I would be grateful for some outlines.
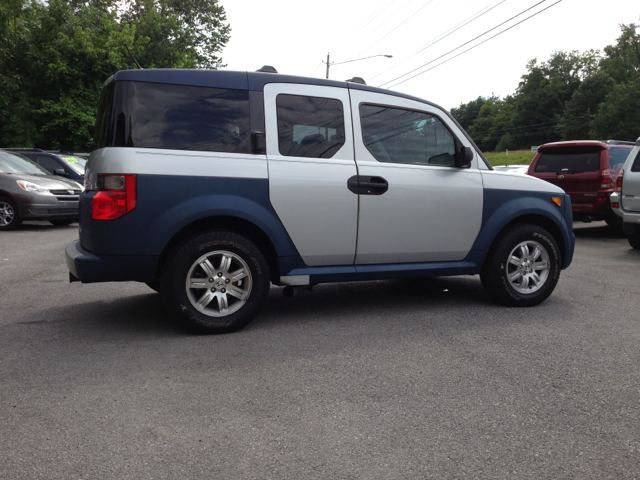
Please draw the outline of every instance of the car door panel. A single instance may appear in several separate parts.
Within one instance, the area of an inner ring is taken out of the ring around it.
[[[364,144],[362,126],[359,112],[361,104],[374,104],[415,110],[435,116],[466,146],[470,146],[456,126],[434,107],[406,99],[369,92],[351,90],[351,97],[354,125],[356,159],[359,175],[380,177],[388,183],[388,190],[382,195],[360,195],[360,207],[356,264],[405,263],[440,261],[459,261],[467,256],[480,230],[482,219],[483,195],[482,177],[477,167],[477,156],[469,169],[423,164],[390,163],[378,161]]]
[[[271,203],[307,266],[337,265],[352,265],[354,261],[357,232],[358,197],[347,189],[348,179],[357,174],[354,158],[351,117],[348,90],[340,88],[286,84],[268,84],[264,88],[267,151],[270,197]],[[345,133],[344,144],[329,158],[314,158],[282,155],[279,146],[276,102],[278,95],[297,95],[340,100],[343,108]]]

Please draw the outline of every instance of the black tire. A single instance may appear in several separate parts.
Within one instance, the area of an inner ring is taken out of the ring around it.
[[[59,226],[67,226],[73,223],[77,219],[58,219],[54,220],[49,220],[49,221],[52,225]]]
[[[622,218],[615,215],[613,216],[610,216],[605,218],[605,220],[606,224],[612,227],[618,227],[622,228],[623,223],[623,219]]]
[[[251,240],[235,232],[224,230],[215,230],[199,234],[178,245],[170,255],[161,274],[160,282],[164,303],[181,325],[191,332],[205,334],[225,333],[235,331],[243,327],[255,318],[268,295],[270,284],[268,264],[262,252]],[[187,279],[196,280],[197,288],[187,288]],[[233,272],[247,275],[235,281],[229,274]],[[204,301],[204,306],[195,306]],[[222,263],[228,259],[226,267]]]
[[[491,297],[498,302],[508,306],[528,307],[538,305],[550,296],[558,282],[561,270],[559,249],[555,240],[545,229],[534,225],[526,224],[515,224],[506,228],[494,242],[485,261],[481,274],[481,280],[484,288]],[[540,253],[535,263],[527,264],[529,258],[534,257],[531,247],[540,247]],[[509,261],[514,252],[514,262],[519,254],[524,260],[516,266]],[[532,253],[531,257],[527,257],[518,247],[524,244],[526,252]],[[535,274],[538,279],[533,287],[527,286]],[[516,275],[516,280],[510,281],[508,275]],[[546,266],[537,269],[543,262]],[[519,280],[521,285],[515,285]]]
[[[158,293],[160,293],[161,289],[160,282],[159,280],[154,278],[153,280],[149,282],[145,282],[146,285],[153,290]]]
[[[5,196],[0,196],[0,231],[5,230],[13,230],[19,228],[23,221],[20,217],[14,201],[10,198]]]
[[[640,250],[640,233],[636,232],[637,233],[628,233],[627,235],[629,244],[633,249]]]

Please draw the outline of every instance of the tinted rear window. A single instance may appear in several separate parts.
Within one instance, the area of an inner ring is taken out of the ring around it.
[[[225,152],[234,153],[250,153],[250,131],[249,92],[245,90],[226,89],[127,81],[117,82],[114,100],[112,146]]]
[[[98,109],[94,134],[94,140],[97,149],[109,146],[111,117],[113,102],[115,83],[112,81],[102,88]]]
[[[578,173],[585,172],[594,172],[599,170],[600,164],[600,151],[594,151],[590,152],[575,152],[559,153],[555,152],[551,153],[542,153],[533,171],[542,173],[547,172],[551,172],[555,173],[563,171]]]

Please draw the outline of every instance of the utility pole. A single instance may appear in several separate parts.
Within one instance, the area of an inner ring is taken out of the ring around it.
[[[354,62],[376,57],[381,57],[392,58],[392,55],[374,55],[366,57],[350,60],[342,62],[333,62],[333,65],[337,65],[341,64]],[[329,68],[332,64],[330,61],[330,53],[327,54],[326,67],[326,78],[329,79]],[[324,61],[321,63],[325,63]]]
[[[330,53],[329,51],[327,55],[326,68],[326,79],[329,79],[329,75],[330,59]]]

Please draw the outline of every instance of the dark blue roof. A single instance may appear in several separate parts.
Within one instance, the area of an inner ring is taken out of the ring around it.
[[[118,71],[114,76],[114,81],[137,81],[223,88],[262,91],[266,83],[290,83],[348,88],[374,92],[405,98],[435,106],[437,105],[419,98],[385,89],[350,82],[308,77],[259,72],[245,72],[221,70],[173,69],[139,69]]]

